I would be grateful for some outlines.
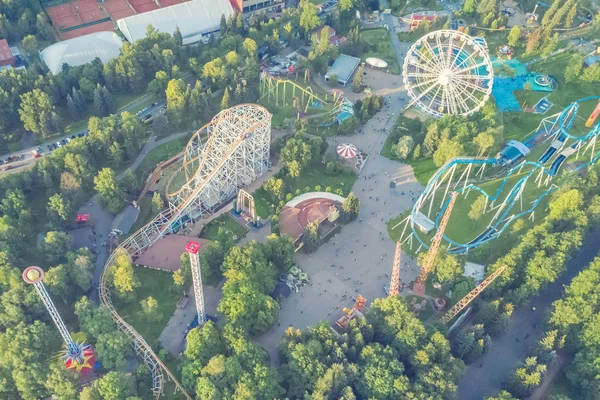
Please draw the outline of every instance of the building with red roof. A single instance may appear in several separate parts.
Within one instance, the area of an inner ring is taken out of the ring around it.
[[[1,39],[0,42],[0,66],[6,66],[10,65],[11,67],[15,67],[16,65],[16,61],[14,57],[6,39]]]

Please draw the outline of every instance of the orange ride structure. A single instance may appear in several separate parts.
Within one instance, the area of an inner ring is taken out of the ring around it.
[[[183,169],[187,182],[177,192],[168,194],[169,202],[168,208],[161,212],[150,222],[123,241],[107,259],[101,278],[99,288],[101,301],[107,308],[119,329],[128,335],[138,356],[152,371],[152,391],[157,400],[163,395],[166,378],[175,384],[175,389],[188,399],[193,400],[176,377],[156,354],[143,337],[126,321],[120,316],[112,301],[108,283],[107,267],[113,264],[117,250],[124,251],[135,259],[157,241],[184,228],[186,224],[195,222],[213,213],[227,201],[234,197],[239,188],[246,187],[268,171],[269,164],[271,129],[271,115],[266,108],[255,104],[240,104],[222,111],[193,135],[183,152]]]
[[[400,282],[401,257],[401,242],[397,240],[396,245],[393,266],[390,283],[388,296],[396,296],[399,294]]]
[[[458,196],[458,192],[453,192],[451,195],[450,201],[444,213],[434,237],[431,243],[430,249],[426,255],[421,267],[421,271],[413,286],[413,294],[421,296],[425,295],[425,282],[428,275],[432,268],[437,254],[449,219],[456,200]]]
[[[482,292],[508,267],[505,265],[496,270],[485,279],[469,293],[458,302],[443,315],[440,319],[443,323],[447,323],[453,319],[457,315],[466,307]]]
[[[340,328],[346,330],[351,320],[357,316],[358,314],[362,313],[365,307],[366,303],[366,299],[359,294],[356,299],[355,303],[352,309],[345,308],[343,309],[344,315],[336,321],[337,324]]]
[[[66,348],[62,358],[67,369],[71,369],[84,374],[92,370],[95,362],[95,356],[92,348],[88,345],[81,343],[75,343],[70,334],[47,291],[43,283],[44,271],[40,268],[36,266],[30,266],[23,271],[22,277],[25,282],[34,286],[63,339]]]

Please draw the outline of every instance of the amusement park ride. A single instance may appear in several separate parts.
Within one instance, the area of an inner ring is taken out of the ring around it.
[[[201,247],[200,243],[191,241],[186,244],[186,251],[189,253],[195,299],[198,318],[198,323],[201,327],[206,322],[206,318],[204,302],[201,272],[198,253]]]
[[[249,185],[268,170],[269,164],[271,129],[271,115],[263,106],[252,104],[241,104],[221,112],[209,123],[197,131],[189,141],[183,153],[183,164],[180,169],[184,172],[187,181],[181,189],[169,195],[169,208],[156,216],[153,220],[122,242],[118,248],[123,250],[135,258],[157,241],[167,235],[178,232],[186,223],[195,221],[212,212],[235,195],[239,188]],[[155,353],[152,348],[138,332],[120,316],[113,305],[107,282],[108,276],[105,268],[102,275],[100,285],[100,299],[107,308],[119,329],[126,333],[133,343],[136,353],[151,370],[153,379],[152,390],[157,400],[162,396],[166,379],[173,382],[176,390],[188,399],[192,398],[174,375]],[[114,251],[109,257],[105,265],[110,266],[114,261]],[[198,275],[194,286],[201,282],[198,268]],[[204,308],[199,307],[199,321]]]
[[[337,324],[340,328],[344,330],[348,327],[351,320],[356,317],[361,315],[364,310],[366,304],[366,300],[362,295],[357,295],[355,303],[351,310],[345,307],[343,310],[344,315],[337,320]]]
[[[30,266],[24,270],[22,276],[24,281],[34,286],[63,339],[66,348],[62,358],[67,369],[72,369],[83,374],[90,372],[93,368],[95,361],[95,356],[91,346],[81,343],[75,343],[49,295],[43,283],[44,271],[40,268],[36,266]]]

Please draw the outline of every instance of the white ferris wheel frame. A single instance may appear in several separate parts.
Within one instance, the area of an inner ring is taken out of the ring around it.
[[[403,65],[403,83],[412,100],[407,107],[415,106],[432,116],[438,118],[446,114],[468,116],[480,110],[490,97],[493,83],[493,67],[487,50],[470,36],[462,32],[450,30],[439,30],[426,34],[413,44],[407,53]],[[424,47],[432,56],[428,58],[420,51]],[[462,53],[466,54],[466,58],[458,59]],[[435,53],[433,49],[443,49],[442,50]],[[487,81],[487,85],[482,84]]]

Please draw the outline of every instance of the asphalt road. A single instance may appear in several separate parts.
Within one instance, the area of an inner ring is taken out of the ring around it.
[[[49,145],[60,143],[64,140],[65,142],[73,136],[73,135],[68,135],[55,138],[52,140],[36,146],[30,147],[21,151],[4,155],[0,158],[4,161],[4,164],[0,166],[0,175],[19,172],[25,167],[32,165],[38,158],[34,158],[33,151],[39,148],[42,149],[41,154],[43,156],[51,154],[53,150],[49,150]],[[165,102],[163,100],[139,115],[140,119],[148,115],[152,115],[154,117],[160,114],[164,109]],[[128,111],[137,107],[139,103],[147,99],[144,97],[119,110],[119,112],[123,112]],[[22,155],[24,158],[21,160],[8,163],[7,162],[8,157],[18,157]],[[74,134],[75,136],[87,133],[87,129]]]
[[[498,392],[504,382],[517,364],[524,360],[531,349],[544,333],[544,325],[550,311],[552,303],[563,295],[564,286],[568,285],[575,276],[590,263],[600,250],[600,243],[597,239],[600,234],[600,227],[588,233],[581,247],[572,259],[567,263],[566,270],[556,281],[543,289],[526,304],[513,312],[509,330],[503,335],[498,338],[493,339],[492,345],[488,353],[468,367],[458,385],[460,400],[481,400]],[[476,367],[483,362],[483,367]]]

